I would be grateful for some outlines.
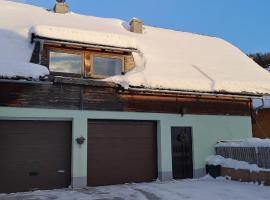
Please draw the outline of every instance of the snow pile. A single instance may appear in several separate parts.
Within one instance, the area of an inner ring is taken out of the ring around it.
[[[214,146],[217,147],[270,147],[270,139],[251,138],[248,138],[242,141],[236,142],[231,141],[225,142],[220,142]]]
[[[210,165],[220,165],[223,167],[231,168],[235,169],[239,169],[248,170],[251,172],[253,171],[257,172],[262,171],[270,171],[270,169],[266,169],[258,167],[256,164],[249,164],[248,162],[235,160],[230,158],[225,158],[221,156],[217,155],[211,155],[213,156],[208,156],[206,159],[206,163]]]
[[[118,47],[127,48],[132,48],[136,49],[136,44],[135,40],[131,37],[126,36],[117,34],[107,33],[82,30],[71,28],[48,26],[40,25],[42,26],[35,26],[30,29],[30,34],[34,34],[42,37],[62,40],[74,42],[78,42],[91,44],[102,45]]]
[[[30,63],[20,62],[8,61],[4,61],[0,60],[0,77],[3,78],[7,78],[24,77],[31,78],[35,80],[39,80],[40,76],[41,77],[49,74],[48,68],[43,66]]]
[[[91,42],[106,45],[115,45],[121,47],[136,47],[142,54],[136,62],[136,69],[124,75],[112,77],[110,80],[120,84],[127,88],[131,86],[138,87],[142,87],[153,89],[165,89],[187,91],[208,92],[251,93],[270,94],[270,78],[269,73],[258,65],[237,48],[225,41],[218,38],[189,33],[144,26],[144,34],[139,34],[133,33],[128,30],[127,22],[115,19],[108,19],[69,13],[64,15],[46,11],[45,9],[18,3],[0,0],[0,41],[1,45],[0,54],[0,60],[11,60],[15,59],[19,62],[29,62],[34,45],[30,45],[29,30],[33,27],[32,31],[42,36],[51,37],[81,42]]]

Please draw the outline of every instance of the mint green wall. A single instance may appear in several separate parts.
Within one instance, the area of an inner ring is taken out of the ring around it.
[[[193,126],[193,144],[194,166],[195,169],[204,168],[206,155],[213,154],[213,146],[217,141],[221,140],[240,139],[250,137],[252,136],[251,125],[251,121],[250,117],[234,116],[220,116],[198,115],[184,115],[184,116],[172,114],[146,113],[124,112],[91,111],[67,110],[44,109],[18,108],[0,107],[0,119],[33,119],[68,120],[72,121],[73,126],[72,163],[72,177],[87,177],[87,143],[81,146],[75,143],[75,138],[81,136],[87,137],[87,119],[115,119],[154,120],[158,122],[158,142],[158,166],[159,172],[172,172],[171,147],[171,130],[170,132],[171,126]]]

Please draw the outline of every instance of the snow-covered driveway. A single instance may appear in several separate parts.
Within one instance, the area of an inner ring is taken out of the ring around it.
[[[121,185],[101,187],[92,188],[73,191],[71,190],[62,190],[40,191],[3,195],[5,194],[0,195],[0,200],[162,200],[160,199],[169,200],[180,200],[184,199],[195,200],[264,200],[270,200],[270,187],[260,186],[253,184],[242,183],[220,179],[216,180],[208,177],[200,179],[187,180],[166,182],[167,183],[156,182],[152,183],[132,184]]]

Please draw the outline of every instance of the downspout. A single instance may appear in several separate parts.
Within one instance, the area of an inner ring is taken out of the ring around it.
[[[258,113],[258,111],[264,108],[265,108],[265,99],[263,98],[260,100],[262,101],[262,105],[259,106],[254,109],[256,116]]]
[[[252,104],[253,110],[252,112],[251,110],[252,122],[254,124],[256,124],[256,116],[257,116],[259,111],[265,108],[269,108],[270,106],[269,107],[265,101],[265,98],[263,97],[259,100],[261,100],[261,105],[260,105],[256,107],[253,105]],[[256,100],[258,100],[257,98]]]

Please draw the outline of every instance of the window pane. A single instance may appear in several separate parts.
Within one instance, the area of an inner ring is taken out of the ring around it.
[[[50,61],[49,65],[50,71],[56,72],[60,72],[71,73],[81,74],[82,59],[82,55],[76,54],[64,53],[60,52],[56,52],[50,51]]]
[[[108,58],[95,56],[93,59],[93,74],[95,75],[106,76],[121,75],[122,71],[122,61],[121,59],[113,58]]]

